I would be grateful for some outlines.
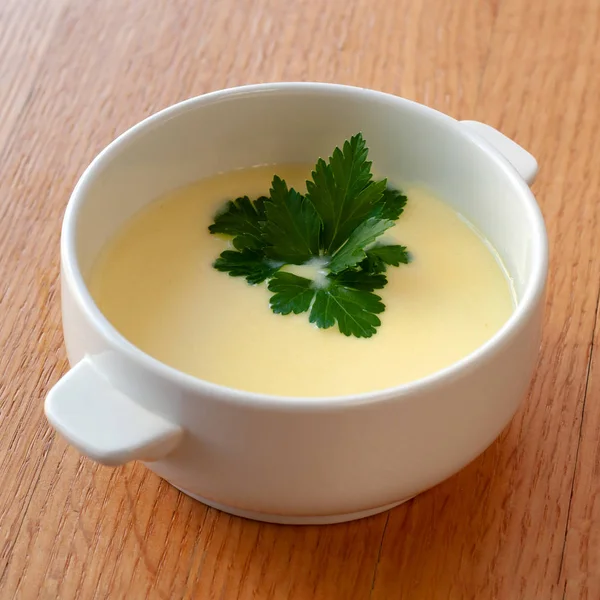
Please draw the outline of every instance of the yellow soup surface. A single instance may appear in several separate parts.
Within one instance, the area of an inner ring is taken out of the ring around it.
[[[412,256],[411,264],[388,268],[388,285],[378,292],[386,307],[377,333],[367,340],[344,336],[334,327],[323,331],[308,323],[308,314],[280,316],[271,312],[266,284],[251,286],[245,280],[216,271],[211,265],[230,242],[207,231],[225,200],[245,195],[256,197],[266,194],[274,172],[303,192],[310,168],[296,165],[279,165],[235,171],[209,178],[169,194],[142,209],[106,244],[89,277],[90,292],[101,311],[122,335],[146,353],[175,368],[199,378],[241,390],[288,396],[334,396],[379,390],[421,378],[463,358],[485,342],[505,323],[514,308],[514,294],[509,280],[494,250],[456,211],[421,188],[404,189],[409,201],[397,224],[385,233],[386,241],[407,246]]]

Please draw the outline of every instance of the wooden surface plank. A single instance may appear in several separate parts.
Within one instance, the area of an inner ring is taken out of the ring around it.
[[[562,568],[565,590],[565,598],[569,600],[592,600],[600,597],[600,444],[600,411],[596,404],[600,394],[600,361],[597,353],[594,353],[589,375],[585,397],[585,405],[578,452],[577,468],[570,506],[568,527]],[[596,316],[596,328],[593,345],[596,350],[600,342],[600,329],[597,311]]]
[[[9,137],[15,123],[28,100],[28,95],[37,74],[43,67],[45,52],[51,42],[51,34],[67,0],[54,0],[50,2],[37,2],[33,0],[3,0],[0,4],[0,150]]]
[[[598,387],[597,360],[587,381],[600,278],[600,259],[596,201],[599,184],[600,128],[600,4],[595,0],[558,1],[378,0],[333,1],[221,0],[133,1],[51,0],[40,2],[8,0],[0,5],[0,298],[2,317],[0,336],[0,598],[291,598],[295,599],[482,598],[507,599],[598,598],[598,444],[600,437],[600,410],[590,401]],[[529,400],[497,443],[456,477],[387,514],[340,526],[296,528],[253,523],[224,515],[190,500],[137,464],[113,470],[91,464],[51,433],[42,415],[42,397],[67,367],[61,338],[57,279],[60,220],[73,185],[87,163],[113,137],[148,114],[184,98],[231,85],[278,80],[321,80],[373,87],[418,100],[460,118],[478,118],[500,127],[539,157],[542,168],[535,190],[547,221],[551,241],[552,263],[542,355]]]

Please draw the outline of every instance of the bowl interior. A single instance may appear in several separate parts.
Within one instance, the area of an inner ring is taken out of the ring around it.
[[[145,205],[168,191],[219,172],[262,164],[300,162],[313,163],[318,156],[327,156],[332,148],[360,130],[365,136],[376,173],[398,184],[423,184],[469,219],[497,249],[513,280],[518,299],[522,297],[532,273],[533,264],[540,242],[534,234],[536,215],[527,197],[530,193],[523,181],[494,153],[481,148],[462,132],[456,121],[435,111],[402,99],[366,90],[314,84],[284,84],[273,86],[256,86],[212,94],[188,101],[157,114],[127,132],[107,148],[94,162],[83,177],[74,195],[70,225],[65,234],[74,236],[76,260],[85,280],[103,245],[129,217]]]

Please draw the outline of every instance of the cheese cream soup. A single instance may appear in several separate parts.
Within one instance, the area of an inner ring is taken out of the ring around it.
[[[204,380],[247,391],[288,396],[334,396],[381,390],[423,377],[461,359],[488,340],[506,321],[515,307],[512,286],[494,250],[461,216],[439,199],[419,188],[403,188],[408,198],[406,209],[394,226],[385,233],[385,241],[407,246],[413,261],[387,270],[388,286],[376,292],[386,306],[377,333],[368,339],[343,336],[336,326],[323,331],[308,322],[307,314],[279,316],[270,310],[266,284],[248,285],[244,279],[216,271],[211,265],[230,242],[207,231],[226,200],[245,195],[254,198],[267,193],[274,172],[303,193],[309,166],[280,165],[235,171],[203,180],[156,200],[131,219],[105,247],[87,279],[94,301],[113,326],[127,339],[148,354],[170,366]]]

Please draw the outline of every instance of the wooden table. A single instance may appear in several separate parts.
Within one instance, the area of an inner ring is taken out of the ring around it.
[[[210,599],[465,599],[536,600],[600,598],[600,364],[592,349],[599,341],[597,321],[600,275],[598,204],[600,189],[600,0],[588,0],[132,0],[0,0],[0,365],[0,598],[5,599],[179,598]],[[474,118],[495,125],[538,157],[542,169],[534,190],[546,217],[551,243],[551,264],[544,341],[530,395],[508,429],[487,452],[452,479],[391,512],[341,526],[296,528],[259,524],[221,514],[187,498],[136,463],[117,469],[102,468],[83,458],[50,431],[41,411],[45,394],[67,368],[60,327],[58,270],[60,221],[74,183],[93,156],[115,136],[145,116],[181,99],[231,85],[278,80],[320,80],[367,86],[415,99],[460,118]]]

